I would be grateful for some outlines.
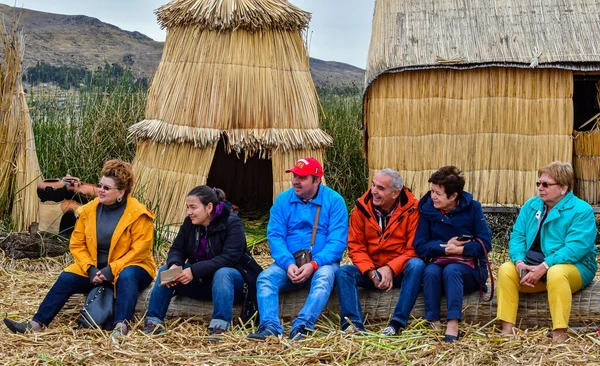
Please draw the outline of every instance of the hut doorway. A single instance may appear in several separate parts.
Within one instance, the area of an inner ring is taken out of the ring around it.
[[[227,153],[224,141],[222,137],[217,146],[207,180],[207,186],[221,188],[226,194],[227,200],[245,210],[262,209],[270,207],[273,199],[273,182],[272,163],[270,159],[263,159],[259,158],[257,153],[243,162],[243,153],[238,157],[235,152]]]
[[[594,122],[588,123],[586,126],[582,127],[589,119],[600,113],[600,75],[575,75],[574,80],[573,99],[574,121],[574,131],[590,131],[594,126]]]

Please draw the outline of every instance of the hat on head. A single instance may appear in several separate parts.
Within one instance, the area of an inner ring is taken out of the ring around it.
[[[286,170],[286,173],[293,173],[299,176],[307,176],[312,175],[321,178],[323,175],[323,170],[322,166],[318,160],[312,157],[308,157],[297,160],[294,167],[290,169]]]

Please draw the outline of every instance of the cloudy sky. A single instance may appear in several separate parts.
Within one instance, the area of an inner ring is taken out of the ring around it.
[[[370,39],[374,0],[289,0],[295,5],[313,14],[309,29],[309,51],[311,56],[322,60],[342,62],[365,68],[366,60]],[[138,31],[158,41],[164,41],[167,34],[158,27],[153,11],[169,0],[7,0],[0,0],[3,4],[59,14],[80,15],[91,16],[129,31]]]

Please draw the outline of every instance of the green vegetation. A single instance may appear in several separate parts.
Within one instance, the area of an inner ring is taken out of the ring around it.
[[[35,67],[28,68],[22,77],[23,81],[33,86],[43,83],[52,83],[59,86],[61,89],[66,90],[73,88],[109,88],[113,85],[126,83],[138,88],[147,89],[149,80],[145,77],[137,79],[133,75],[128,69],[116,63],[110,64],[107,63],[93,72],[85,68],[80,67],[58,66],[53,66],[42,61],[37,63]],[[133,65],[134,59],[133,55],[129,54],[123,57],[123,63],[129,66]]]
[[[103,87],[93,87],[77,92],[63,92],[59,90],[48,91],[42,88],[32,88],[28,96],[28,103],[33,124],[38,158],[43,176],[47,178],[62,177],[67,173],[78,177],[87,182],[96,182],[103,162],[112,158],[120,158],[130,162],[135,154],[135,147],[127,138],[127,128],[134,123],[143,120],[146,101],[146,92],[127,77],[112,79],[102,80]]]
[[[321,127],[334,138],[334,146],[326,150],[325,175],[326,183],[344,197],[349,208],[354,207],[354,201],[362,195],[367,187],[368,174],[367,163],[362,150],[362,117],[361,104],[362,100],[360,94],[348,95],[327,94],[320,98],[323,110],[321,117]]]

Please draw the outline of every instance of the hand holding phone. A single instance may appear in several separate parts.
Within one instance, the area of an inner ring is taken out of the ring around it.
[[[460,236],[455,240],[460,241],[469,241],[473,240],[473,235],[465,234],[464,234]]]
[[[527,275],[528,271],[527,269],[523,268],[520,270],[519,271],[519,275],[522,280],[526,275]]]

